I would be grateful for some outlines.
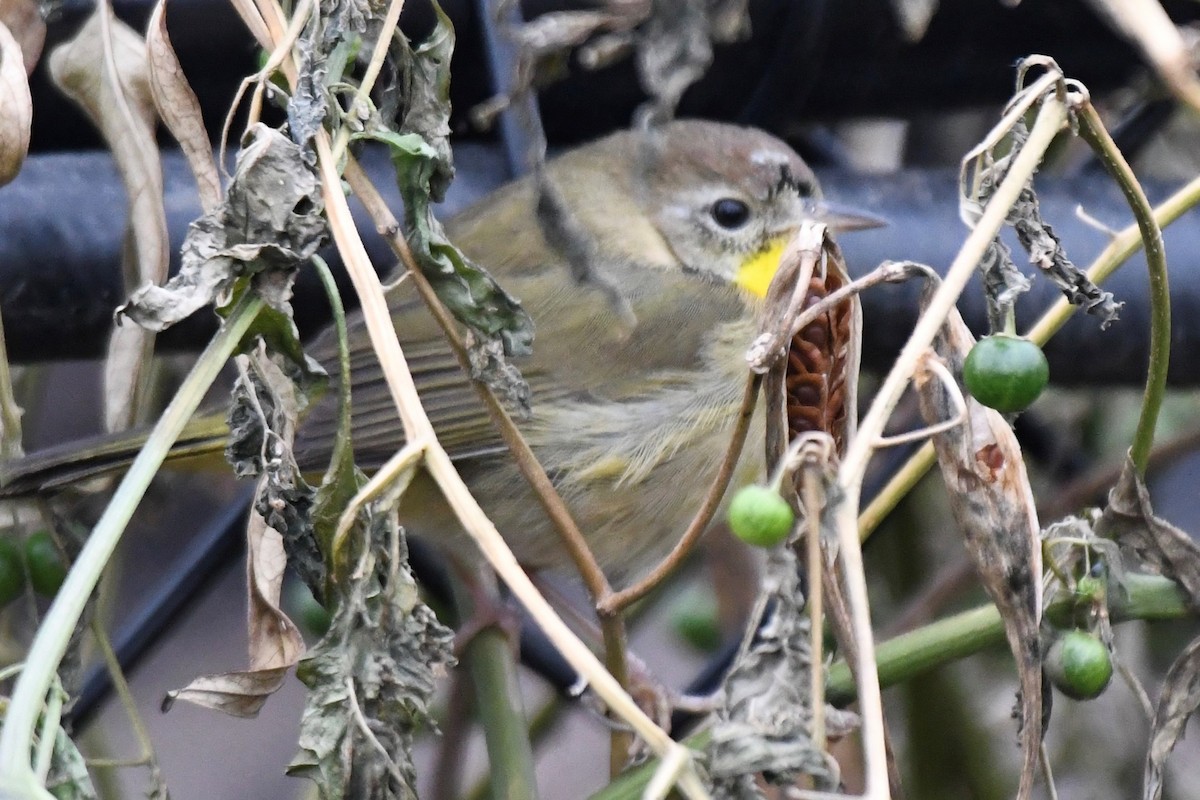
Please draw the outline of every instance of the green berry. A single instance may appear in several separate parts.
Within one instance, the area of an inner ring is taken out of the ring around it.
[[[24,589],[25,583],[25,574],[23,561],[19,546],[9,538],[0,538],[0,607],[6,606],[18,597]]]
[[[965,360],[963,371],[964,382],[971,395],[982,404],[1004,413],[1023,411],[1041,394],[1049,379],[1049,367],[1041,348],[1029,340],[1005,334],[997,334],[978,340]]]
[[[313,636],[320,637],[327,632],[331,623],[331,613],[315,599],[308,586],[298,579],[288,583],[286,598],[289,609],[289,614],[297,620],[303,630]]]
[[[25,540],[25,559],[28,567],[30,583],[36,592],[47,597],[53,597],[61,586],[67,574],[67,568],[49,532],[42,530],[32,534]]]
[[[1078,601],[1097,601],[1102,599],[1105,589],[1105,583],[1103,578],[1098,577],[1091,575],[1086,575],[1078,579],[1076,584],[1075,595]]]
[[[1093,699],[1101,694],[1110,682],[1113,671],[1111,656],[1107,647],[1098,637],[1086,631],[1075,629],[1067,632],[1057,639],[1048,651],[1045,663],[1046,672],[1053,684],[1065,695],[1077,700]]]
[[[752,485],[741,488],[735,495],[729,507],[728,518],[730,527],[734,534],[749,544],[762,547],[771,547],[786,541],[794,523],[794,513],[791,508],[775,490],[762,486]]]
[[[714,652],[722,643],[723,639],[717,615],[717,604],[711,592],[695,591],[687,591],[674,605],[671,616],[671,625],[676,635],[694,649],[701,652]]]

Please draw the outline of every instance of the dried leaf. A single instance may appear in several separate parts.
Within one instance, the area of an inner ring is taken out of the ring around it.
[[[46,788],[56,800],[96,800],[98,796],[90,777],[85,759],[65,731],[60,726],[57,730],[52,753],[50,771],[46,778]]]
[[[249,278],[253,287],[272,307],[287,312],[291,281],[298,266],[314,254],[325,239],[326,229],[318,179],[302,158],[299,147],[279,132],[258,123],[251,130],[237,160],[237,166],[224,204],[191,224],[182,249],[182,270],[164,286],[149,285],[136,291],[118,311],[144,327],[159,331],[186,317],[207,304],[224,301],[238,279]]]
[[[128,242],[124,260],[127,286],[166,279],[170,249],[163,198],[163,180],[154,133],[157,119],[149,83],[144,41],[130,28],[113,17],[110,6],[101,4],[73,39],[55,49],[49,57],[50,72],[56,85],[85,110],[110,146],[129,201]],[[105,421],[109,430],[125,429],[134,421],[139,397],[144,391],[144,366],[154,340],[144,331],[122,331],[111,339],[105,369]]]
[[[248,621],[250,665],[253,670],[286,669],[295,664],[304,653],[304,642],[297,628],[279,606],[284,573],[288,562],[280,533],[266,525],[260,514],[254,513],[248,528],[247,555],[247,574],[250,604]]]
[[[516,299],[503,290],[486,271],[470,260],[449,241],[431,209],[431,199],[434,195],[434,181],[443,181],[446,171],[437,149],[416,133],[399,134],[389,131],[375,131],[361,136],[385,142],[390,149],[405,207],[405,221],[408,240],[423,272],[448,308],[484,342],[498,337],[507,356],[527,354],[531,349],[533,325],[527,313]],[[498,387],[507,395],[520,394],[520,388]]]
[[[179,699],[236,716],[254,716],[304,653],[304,641],[295,625],[280,608],[280,593],[290,548],[312,545],[308,516],[312,491],[301,479],[291,450],[299,415],[306,398],[283,367],[288,360],[270,356],[261,338],[252,354],[237,356],[239,371],[231,423],[231,447],[241,447],[248,455],[239,463],[244,473],[260,475],[256,498],[247,531],[247,553],[249,669],[200,677],[181,690],[169,692],[164,710]]]
[[[113,330],[109,343],[103,370],[104,400],[104,419],[105,429],[110,432],[126,429],[133,423],[138,396],[141,391],[142,369],[152,355],[153,342],[146,331],[133,326],[118,326]]]
[[[7,184],[19,173],[28,150],[32,118],[32,101],[19,45],[7,27],[0,22],[0,186]]]
[[[164,280],[169,260],[169,242],[167,238],[161,172],[154,132],[157,119],[149,81],[144,41],[130,28],[110,15],[106,25],[101,15],[112,13],[103,3],[73,39],[56,48],[50,55],[49,66],[54,83],[84,109],[100,130],[112,152],[129,197],[130,207],[130,225],[134,235],[135,261],[143,280]],[[105,27],[111,31],[111,63],[105,52]]]
[[[1024,187],[1007,215],[1006,222],[1014,227],[1020,242],[1030,255],[1030,261],[1061,289],[1068,301],[1099,317],[1102,329],[1116,319],[1122,304],[1115,302],[1112,294],[1099,288],[1069,259],[1061,242],[1049,224],[1042,218],[1037,195],[1031,179]],[[960,216],[972,229],[995,190],[1005,177],[1015,154],[1023,145],[1028,136],[1028,127],[1018,118],[1006,132],[1010,147],[1009,155],[998,158],[983,144],[965,158],[960,176]],[[988,306],[989,326],[995,331],[1003,328],[1019,295],[1029,290],[1030,282],[1015,265],[1007,246],[997,237],[981,259],[979,267],[983,276]],[[971,165],[977,165],[977,173],[970,170]]]
[[[786,783],[800,774],[811,776],[819,788],[834,790],[840,781],[836,762],[813,743],[809,735],[812,728],[810,621],[805,611],[798,560],[790,547],[773,548],[765,570],[756,619],[766,614],[763,623],[750,627],[749,637],[727,675],[708,750],[710,773],[716,798],[761,798],[752,776],[766,772],[772,782]],[[855,715],[826,708],[826,728],[832,736],[843,735],[858,724]]]
[[[206,213],[214,210],[222,199],[221,184],[198,100],[186,78],[171,43],[166,25],[165,8],[166,0],[158,0],[147,24],[146,48],[149,67],[149,81],[156,107],[164,122],[181,147],[195,179],[202,209]]]
[[[286,667],[269,669],[237,671],[198,677],[182,689],[168,691],[161,705],[161,712],[166,713],[179,700],[237,717],[250,718],[257,716],[268,697],[281,687],[288,671]]]
[[[949,492],[952,513],[966,540],[967,548],[988,594],[1001,614],[1020,677],[1019,722],[1023,757],[1018,799],[1029,799],[1038,766],[1042,732],[1042,677],[1039,629],[1042,607],[1042,582],[1041,543],[1035,506],[1020,449],[1012,430],[999,413],[966,396],[966,418],[962,423],[932,437],[943,478]],[[952,310],[934,343],[934,349],[953,374],[961,375],[962,363],[975,341],[956,310]],[[914,378],[925,423],[933,425],[954,417],[958,410],[947,387],[934,375],[922,369]],[[924,297],[928,298],[934,285],[931,281]]]
[[[307,777],[317,782],[319,797],[330,800],[352,797],[358,800],[416,800],[415,777],[411,755],[414,734],[421,726],[433,724],[428,711],[436,680],[453,661],[450,648],[453,635],[422,602],[408,566],[407,547],[393,511],[374,508],[367,513],[366,536],[358,536],[359,564],[345,584],[334,586],[336,608],[329,632],[301,663],[297,673],[310,690],[301,725],[300,750],[288,768],[289,774]]]
[[[1102,290],[1069,259],[1059,238],[1041,216],[1039,202],[1032,185],[1028,185],[1021,192],[1010,213],[1010,218],[1021,244],[1029,253],[1031,263],[1040,268],[1061,290],[1069,302],[1082,308],[1088,313],[1099,317],[1102,330],[1117,319],[1122,304],[1115,302],[1112,293]]]
[[[1154,714],[1149,747],[1145,761],[1143,791],[1143,800],[1157,800],[1162,796],[1165,762],[1184,732],[1187,721],[1200,705],[1200,639],[1196,639],[1189,644],[1172,665],[1165,678]]]
[[[46,25],[41,13],[37,0],[0,0],[0,23],[7,28],[20,47],[26,75],[31,75],[42,53],[46,35]]]
[[[1110,492],[1108,504],[1096,526],[1097,535],[1115,540],[1124,549],[1130,550],[1140,563],[1173,580],[1182,587],[1193,610],[1200,611],[1200,547],[1191,536],[1168,522],[1154,515],[1148,491],[1131,459],[1127,457],[1118,481]]]
[[[332,102],[329,93],[329,85],[340,82],[368,37],[370,28],[379,26],[383,19],[372,10],[369,3],[361,3],[354,0],[336,0],[328,3],[319,3],[317,11],[311,17],[296,45],[298,56],[298,78],[287,106],[288,128],[293,139],[302,147],[306,159],[316,160],[312,140],[323,126]]]

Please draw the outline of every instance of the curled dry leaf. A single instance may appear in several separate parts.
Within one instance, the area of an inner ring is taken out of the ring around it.
[[[220,181],[198,101],[183,72],[170,40],[166,24],[165,8],[166,0],[158,0],[147,24],[146,49],[149,68],[149,80],[154,102],[163,120],[183,151],[196,182],[202,208],[206,213],[211,211],[220,203],[222,196]]]
[[[367,509],[355,543],[357,568],[332,589],[335,610],[328,634],[299,665],[298,676],[310,689],[301,723],[299,751],[288,768],[289,773],[315,780],[320,798],[359,798],[363,800],[409,800],[416,797],[412,747],[417,729],[433,724],[428,711],[437,679],[453,662],[450,646],[454,634],[439,623],[432,610],[422,602],[408,563],[407,545],[393,509],[374,507]]]
[[[56,48],[50,55],[50,74],[58,87],[85,110],[108,143],[125,187],[129,205],[130,248],[126,251],[125,275],[128,288],[146,282],[160,282],[166,278],[170,250],[163,199],[163,181],[154,134],[157,118],[150,90],[144,42],[133,30],[112,16],[111,7],[101,4],[73,39]],[[105,371],[105,421],[109,430],[123,429],[132,423],[145,380],[143,368],[154,341],[143,331],[120,332],[110,341]]]
[[[1096,526],[1096,534],[1115,540],[1123,550],[1132,552],[1136,561],[1173,580],[1182,587],[1193,610],[1200,612],[1200,547],[1191,536],[1154,514],[1148,491],[1131,459],[1127,457],[1119,479],[1109,495],[1109,502]]]
[[[6,26],[0,22],[0,186],[9,183],[19,172],[28,150],[32,117],[32,101],[18,43]]]
[[[42,53],[46,34],[46,25],[41,13],[38,0],[0,0],[0,23],[7,28],[19,45],[22,53],[25,73],[31,75]]]
[[[163,201],[162,177],[154,134],[157,119],[149,81],[144,41],[133,30],[112,16],[108,6],[102,4],[73,39],[59,46],[50,54],[49,65],[52,78],[60,89],[83,108],[102,133],[112,152],[126,189],[130,204],[130,224],[134,238],[138,271],[142,281],[165,279],[169,256],[169,250]],[[105,51],[105,27],[111,31],[111,62]],[[107,23],[100,15],[108,15]]]
[[[1166,759],[1182,736],[1188,719],[1200,706],[1200,639],[1196,639],[1180,654],[1167,673],[1156,707],[1152,724],[1150,742],[1145,761],[1143,791],[1143,800],[1159,800],[1162,794]]]
[[[182,268],[165,286],[150,285],[137,290],[117,312],[152,330],[161,330],[225,296],[238,278],[252,278],[255,288],[274,309],[285,309],[290,295],[290,278],[298,266],[314,254],[324,240],[326,232],[319,182],[309,166],[304,163],[299,147],[280,132],[259,124],[252,128],[238,158],[225,203],[191,224],[181,252]],[[282,273],[287,279],[270,280]]]
[[[764,772],[783,782],[800,774],[812,776],[819,788],[834,790],[840,781],[836,762],[810,739],[813,721],[812,701],[809,691],[811,678],[810,621],[805,611],[798,559],[790,547],[773,548],[765,571],[755,619],[766,617],[759,626],[750,626],[748,637],[725,681],[708,750],[710,774],[718,797],[742,798],[762,796],[752,791],[755,775]],[[825,710],[826,731],[834,738],[845,734],[857,725],[857,716],[830,708]]]
[[[133,423],[140,389],[139,384],[142,367],[152,356],[152,340],[145,331],[134,326],[118,326],[112,331],[104,367],[103,383],[104,389],[104,424],[107,431],[123,430]]]
[[[965,538],[967,548],[988,593],[1003,617],[1008,642],[1016,660],[1020,681],[1019,722],[1023,758],[1018,799],[1029,799],[1038,766],[1042,732],[1042,679],[1039,628],[1042,607],[1041,584],[1042,565],[1039,527],[1033,498],[1021,453],[1013,431],[1000,414],[967,396],[965,422],[932,437],[950,500],[952,513]],[[934,425],[957,415],[955,402],[946,386],[929,370],[920,370],[914,378],[925,423]],[[933,345],[937,354],[955,375],[961,375],[962,363],[975,341],[956,310],[951,312]]]
[[[247,417],[257,415],[256,425],[247,421],[241,427],[241,442],[257,442],[256,472],[260,477],[247,534],[247,554],[249,669],[199,677],[184,688],[169,693],[164,708],[179,699],[236,716],[255,716],[271,694],[281,686],[284,676],[304,653],[304,642],[296,626],[280,608],[280,595],[289,549],[302,534],[292,520],[306,517],[312,490],[302,483],[291,450],[303,397],[279,363],[285,360],[270,358],[261,339],[253,354],[237,356],[240,375],[235,391],[235,408],[242,409]],[[246,431],[252,426],[259,434],[251,438]]]

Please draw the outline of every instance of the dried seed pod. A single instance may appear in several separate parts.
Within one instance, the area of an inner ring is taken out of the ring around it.
[[[839,452],[843,449],[853,412],[854,382],[850,371],[857,371],[859,314],[856,297],[848,297],[792,336],[788,352],[785,381],[786,411],[789,440],[809,431],[823,431],[833,436]],[[829,258],[825,276],[813,275],[803,307],[809,308],[844,286],[849,280],[839,258]]]
[[[962,423],[932,436],[955,521],[963,533],[968,550],[987,593],[999,609],[1020,677],[1019,730],[1023,754],[1018,800],[1029,798],[1037,769],[1042,732],[1042,679],[1039,629],[1042,606],[1042,571],[1039,527],[1033,498],[1020,449],[1012,430],[999,413],[966,396],[966,414]],[[950,391],[931,371],[919,370],[914,378],[923,417],[930,426],[951,418],[958,412]],[[934,343],[935,353],[959,377],[965,358],[975,341],[957,311],[952,310]]]

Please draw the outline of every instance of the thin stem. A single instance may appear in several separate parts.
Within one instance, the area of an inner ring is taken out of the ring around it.
[[[810,691],[812,718],[811,737],[816,748],[822,751],[826,749],[825,717],[824,630],[823,588],[822,581],[824,558],[821,542],[821,532],[820,519],[825,506],[825,497],[821,487],[821,468],[809,463],[804,465],[802,473],[802,489],[805,512],[805,530],[808,583],[808,597],[807,602],[810,625],[811,678]]]
[[[935,461],[933,445],[927,443],[910,458],[862,513],[860,517],[860,537],[864,542],[882,521],[927,472]],[[1131,257],[1143,244],[1140,226],[1136,223],[1120,231],[1093,261],[1086,274],[1093,283],[1101,284]],[[1183,186],[1155,209],[1153,215],[1155,223],[1161,228],[1168,226],[1200,202],[1200,176]],[[1024,336],[1042,346],[1062,327],[1079,307],[1060,297]]]
[[[863,742],[867,755],[866,796],[885,798],[888,794],[885,736],[869,606],[863,573],[857,518],[862,479],[873,448],[916,366],[941,326],[1030,176],[1036,171],[1044,152],[1067,120],[1067,108],[1063,102],[1051,95],[1044,100],[1025,145],[1021,149],[932,298],[876,396],[855,437],[850,442],[837,478],[844,495],[837,511],[837,525],[854,637],[859,646],[859,692],[863,723]]]
[[[155,426],[144,445],[112,497],[67,576],[37,632],[18,681],[0,735],[0,796],[47,796],[35,782],[28,760],[38,713],[86,603],[132,515],[166,455],[263,306],[263,300],[250,294],[242,299],[203,352]]]
[[[493,424],[505,442],[520,473],[531,488],[571,558],[595,606],[599,609],[612,594],[611,586],[584,537],[548,476],[503,405],[487,385],[480,381],[470,382],[483,403]],[[361,169],[354,158],[350,156],[343,173],[346,181],[367,210],[379,233],[387,239],[394,252],[405,266],[415,287],[446,337],[451,349],[465,374],[471,374],[469,357],[457,324],[421,272],[396,219],[374,185]],[[623,688],[628,686],[627,645],[624,623],[620,616],[600,614],[600,620],[605,649],[605,664]],[[631,740],[625,730],[613,729],[610,753],[610,768],[616,772],[625,764]]]
[[[672,550],[654,569],[635,585],[614,594],[596,605],[601,617],[618,613],[650,592],[678,568],[709,525],[726,492],[744,446],[754,412],[762,375],[751,374],[748,380],[739,413],[727,448],[722,461],[693,520]]]
[[[1152,208],[1132,170],[1105,128],[1098,114],[1088,100],[1075,108],[1080,125],[1080,135],[1097,152],[1105,166],[1121,188],[1134,214],[1144,247],[1149,276],[1151,327],[1148,371],[1142,406],[1130,454],[1139,475],[1144,476],[1153,442],[1156,425],[1166,389],[1170,350],[1171,314],[1167,269],[1162,232],[1155,220]]]
[[[499,627],[490,624],[470,638],[464,656],[475,690],[476,707],[484,734],[490,769],[489,780],[494,798],[529,798],[533,800],[538,796],[533,752],[517,674],[512,641]],[[476,601],[498,607],[503,603],[493,573],[479,569],[471,578],[475,584],[469,589],[460,581],[454,581],[454,594],[460,622],[489,612],[476,606]]]
[[[1005,637],[1003,623],[995,606],[988,605],[969,610],[881,643],[876,650],[881,685],[888,687],[907,681],[926,671],[1001,644]],[[1179,619],[1194,616],[1180,588],[1170,579],[1149,574],[1128,573],[1122,582],[1123,592],[1109,592],[1110,613],[1114,622]],[[657,764],[649,763],[627,773],[594,795],[590,800],[635,800],[640,797]],[[827,689],[830,702],[842,707],[855,699],[854,681],[846,662],[837,662],[830,668]],[[1075,606],[1072,598],[1064,598],[1047,607],[1046,617],[1060,624],[1067,624]],[[704,731],[683,742],[693,749],[705,748],[710,738],[710,731]]]
[[[409,442],[419,438],[428,443],[424,459],[427,472],[435,480],[453,512],[494,569],[564,657],[617,716],[629,724],[657,755],[665,755],[680,747],[638,707],[625,690],[565,624],[536,589],[501,536],[459,476],[450,458],[437,441],[432,425],[423,410],[402,349],[393,328],[381,286],[353,222],[332,157],[328,132],[320,131],[315,138],[325,204],[333,236],[360,299],[367,330]],[[703,798],[708,796],[697,775],[690,769],[681,774],[678,786],[687,798]]]

